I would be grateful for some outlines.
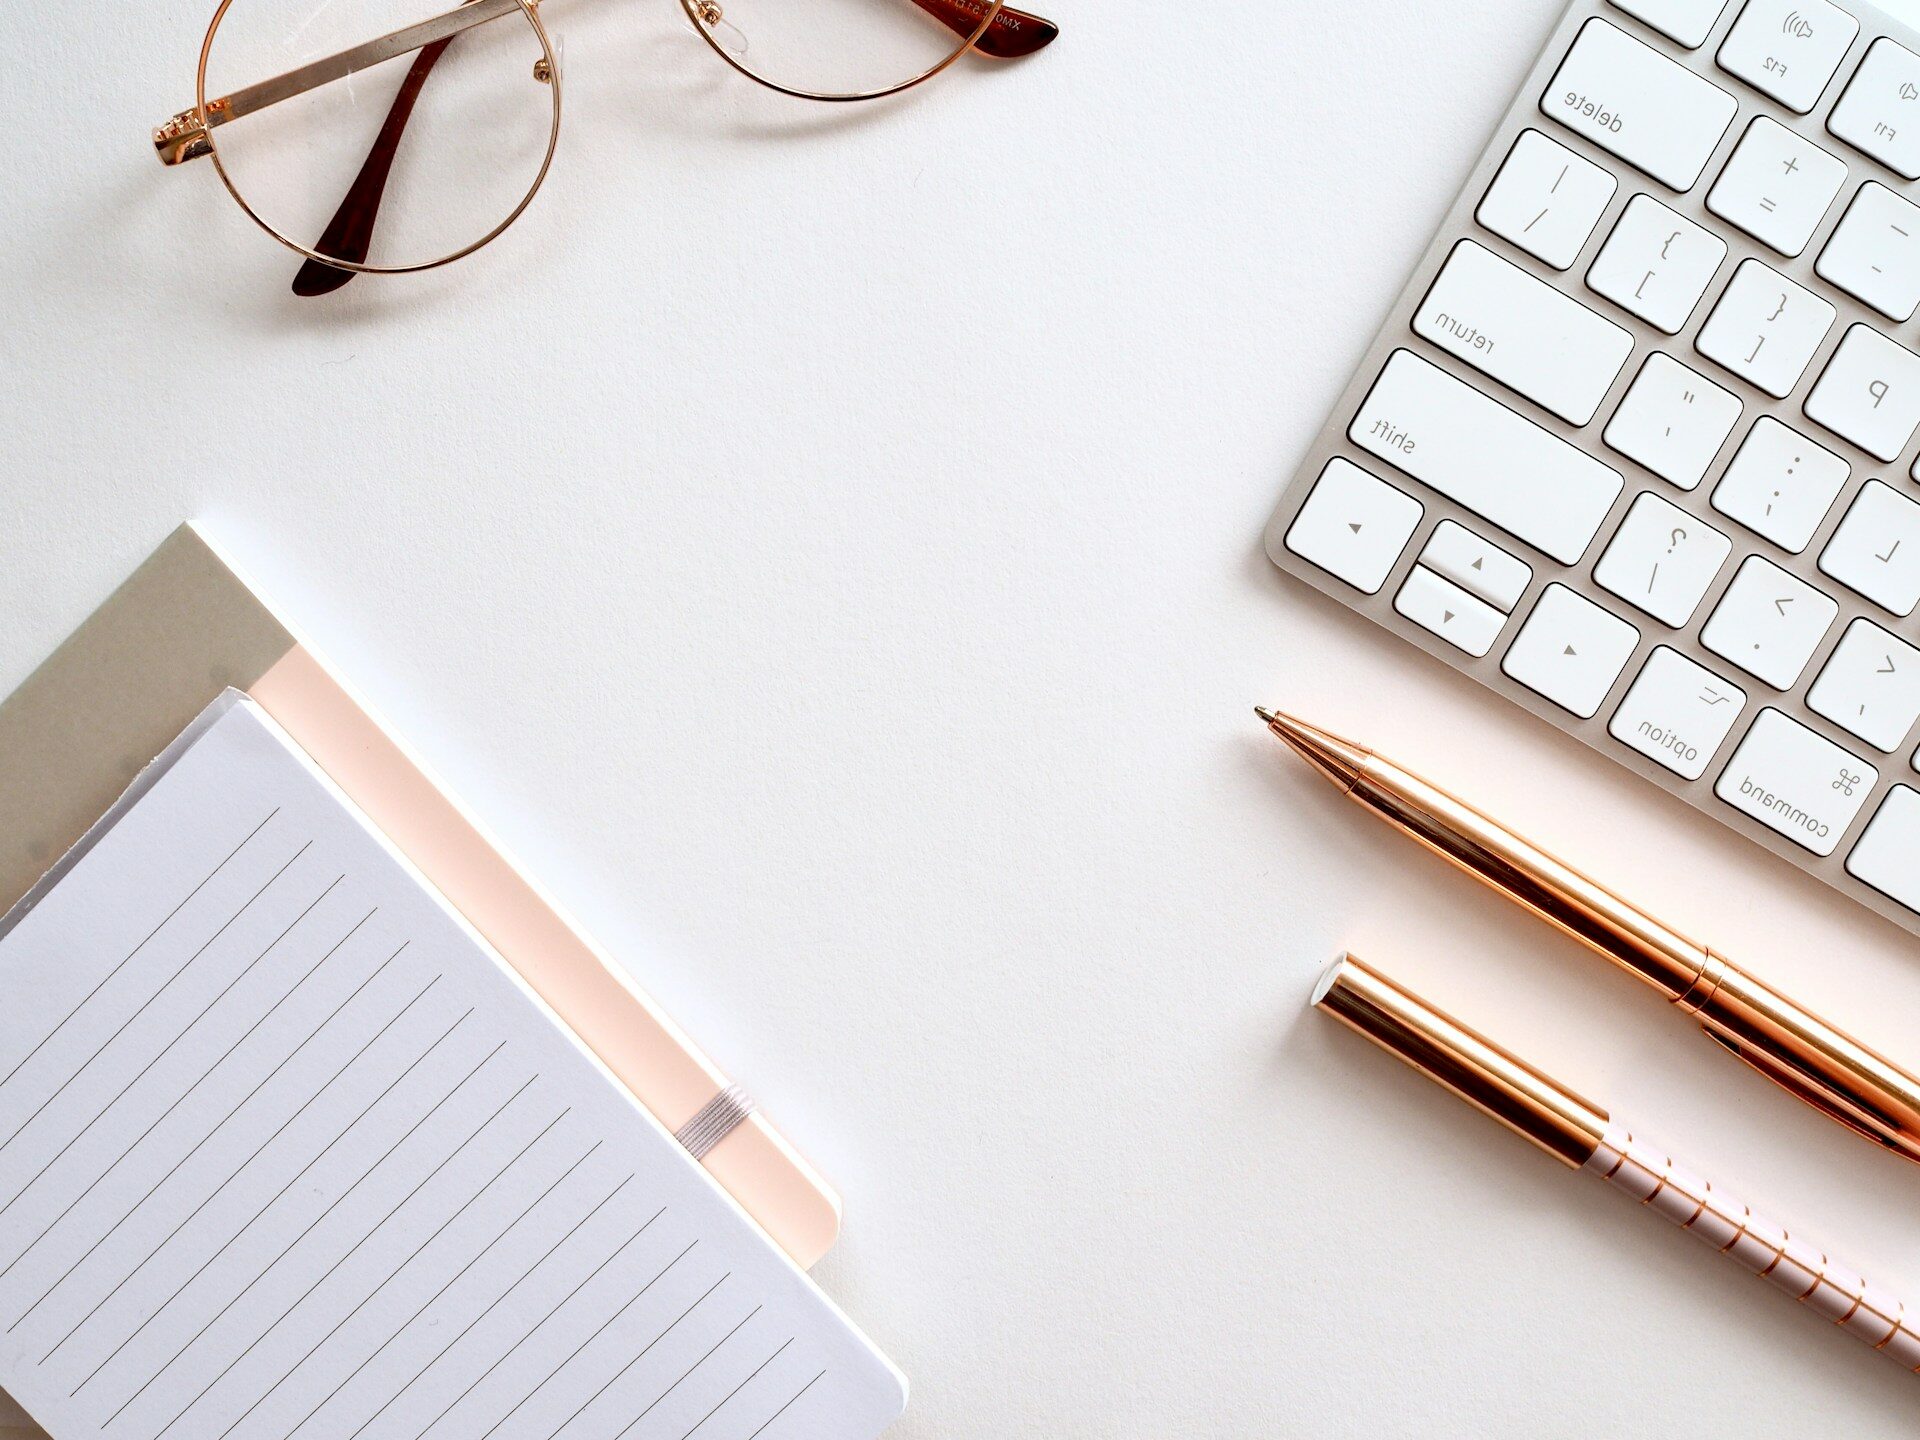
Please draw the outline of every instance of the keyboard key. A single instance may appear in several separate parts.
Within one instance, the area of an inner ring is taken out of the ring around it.
[[[1377,594],[1424,512],[1417,500],[1342,458],[1330,459],[1285,536],[1285,547],[1365,593]]]
[[[1397,350],[1391,356],[1348,429],[1351,441],[1565,564],[1578,562],[1624,484],[1620,474],[1408,350]]]
[[[1575,425],[1587,424],[1630,353],[1634,342],[1628,332],[1478,244],[1464,240],[1457,244],[1413,317],[1412,328],[1419,335]]]
[[[1737,421],[1743,407],[1736,397],[1665,354],[1651,353],[1604,431],[1605,443],[1681,489],[1692,490],[1698,485]]]
[[[1920,507],[1879,480],[1869,480],[1862,488],[1819,559],[1820,570],[1896,615],[1907,616],[1920,604]]]
[[[1676,190],[1685,192],[1694,184],[1738,109],[1733,96],[1606,21],[1589,19],[1538,104],[1541,112]]]
[[[1565,270],[1573,265],[1617,187],[1616,178],[1608,171],[1530,128],[1519,137],[1475,214],[1478,223],[1556,269]]]
[[[1800,255],[1845,180],[1847,168],[1842,161],[1764,115],[1753,120],[1707,196],[1707,208],[1787,257]]]
[[[1725,6],[1726,0],[1611,0],[1615,7],[1638,18],[1688,49],[1696,49],[1702,44]]]
[[[1889,755],[1898,749],[1920,715],[1920,652],[1868,620],[1854,619],[1808,694],[1808,707],[1874,747]]]
[[[1438,525],[1419,557],[1421,563],[1504,612],[1511,612],[1531,579],[1532,569],[1524,562],[1449,519]]]
[[[1744,691],[1669,647],[1659,646],[1652,651],[1607,728],[1613,737],[1686,779],[1698,779],[1712,761],[1742,711],[1747,698]]]
[[[1754,258],[1743,261],[1695,341],[1698,351],[1778,399],[1791,393],[1832,323],[1835,308]]]
[[[1859,30],[1856,18],[1824,0],[1749,0],[1717,53],[1718,65],[1799,114],[1812,109]]]
[[[1769,416],[1762,416],[1754,425],[1710,498],[1714,508],[1792,553],[1802,552],[1825,517],[1851,470],[1846,461]]]
[[[1501,663],[1503,671],[1523,685],[1584,719],[1594,716],[1631,655],[1640,637],[1636,629],[1567,587],[1558,583],[1547,586]]]
[[[1879,38],[1873,43],[1828,119],[1828,131],[1908,180],[1920,178],[1920,125],[1912,116],[1914,92],[1920,89],[1920,57],[1891,39]]]
[[[1904,448],[1920,420],[1920,357],[1864,324],[1851,326],[1803,405],[1808,416],[1882,461],[1894,460]]]
[[[1393,603],[1397,612],[1469,654],[1478,657],[1486,655],[1507,618],[1507,614],[1470,594],[1461,587],[1421,565],[1415,565]]]
[[[1596,567],[1593,575],[1597,584],[1675,629],[1687,624],[1732,549],[1728,537],[1651,492],[1638,496]]]
[[[1906,322],[1920,305],[1920,209],[1875,182],[1863,185],[1817,258],[1816,273],[1896,322]]]
[[[1629,202],[1587,274],[1588,287],[1669,334],[1676,334],[1687,322],[1727,251],[1726,242],[1647,196],[1638,194]]]
[[[1831,855],[1878,781],[1878,770],[1776,709],[1762,709],[1715,786],[1715,795],[1817,855]]]
[[[1847,872],[1910,909],[1920,910],[1920,793],[1907,786],[1893,786],[1845,861]]]
[[[1823,639],[1838,611],[1834,601],[1758,555],[1747,557],[1701,633],[1702,645],[1782,692],[1793,686]]]

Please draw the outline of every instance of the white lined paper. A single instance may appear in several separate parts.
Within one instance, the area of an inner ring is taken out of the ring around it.
[[[0,973],[10,1004],[0,1015],[0,1381],[59,1440],[244,1440],[534,1437],[538,1440],[742,1440],[875,1435],[903,1408],[902,1386],[891,1368],[251,704],[230,696],[52,888],[0,935]]]

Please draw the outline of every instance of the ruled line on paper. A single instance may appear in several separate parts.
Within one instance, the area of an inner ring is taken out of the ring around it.
[[[764,1305],[758,1305],[731,1328],[636,1416],[616,1435],[615,1440],[622,1440],[649,1414],[670,1396],[762,1311]]]
[[[545,1439],[553,1440],[668,1336],[684,1321],[731,1276],[730,1270],[718,1278],[672,1321],[595,1391]],[[683,1259],[699,1242],[696,1237],[633,1299],[637,1300],[656,1282]]]
[[[460,1271],[394,1331],[343,1380],[330,1395],[329,1399],[364,1370],[366,1366],[402,1334],[454,1284],[491,1252],[495,1246],[513,1230],[584,1163],[600,1145],[596,1144],[570,1164],[567,1169],[554,1179],[481,1249],[473,1255]],[[378,1413],[359,1428],[364,1429]]]
[[[279,814],[282,807],[276,806],[171,911],[122,959],[109,970],[76,1005],[35,1044],[0,1080],[0,1093],[42,1049],[62,1032],[65,1028],[182,910]]]
[[[176,1363],[208,1329],[222,1318],[321,1223],[336,1210],[408,1140],[427,1119],[472,1077],[465,1077],[371,1164],[317,1216],[263,1268],[257,1271],[242,1290],[231,1299],[151,1375],[105,1423],[110,1423]],[[350,1125],[349,1129],[396,1090],[410,1075],[470,1018],[473,1012],[470,1008],[435,1038],[418,1057],[377,1096]],[[256,1346],[267,1334],[263,1331],[253,1342]],[[442,977],[436,976],[428,989]]]
[[[99,1184],[108,1177],[169,1118],[269,1019],[330,961],[339,950],[378,912],[370,911],[327,951],[284,992],[136,1137],[74,1197],[65,1203],[62,1214],[49,1224],[48,1230],[88,1198]],[[43,1230],[34,1243],[45,1236],[47,1230]]]
[[[95,1061],[218,940],[312,846],[310,839],[291,857],[203,944],[151,995],[127,1019],[111,1030],[85,1062],[65,1078],[57,1088],[0,1143],[0,1153],[4,1153],[35,1120],[77,1080],[90,1069]]]
[[[416,1440],[420,1440],[519,1350],[586,1287],[660,1219],[666,1212],[663,1206],[583,1277],[533,1325],[523,1332],[508,1348],[504,1350],[420,1432]],[[515,1413],[594,1338],[604,1331],[609,1322],[605,1322],[565,1360],[557,1365],[488,1430],[482,1440],[491,1435]]]
[[[748,1436],[745,1440],[755,1440],[784,1415],[789,1408],[808,1392],[828,1373],[823,1369],[810,1380],[786,1402],[765,1422]]]
[[[288,1440],[301,1429],[399,1335],[436,1302],[487,1253],[483,1251],[474,1256],[434,1292],[403,1324],[316,1404],[287,1434]],[[475,1200],[517,1165],[519,1161],[566,1117],[569,1111],[564,1110],[550,1121],[494,1174],[475,1196]],[[524,1211],[505,1228],[510,1230],[528,1213]],[[544,1195],[535,1199],[528,1211],[538,1204]]]
[[[312,901],[236,975],[217,991],[196,1016],[187,1025],[176,1032],[118,1091],[66,1140],[61,1147],[4,1205],[0,1205],[0,1218],[4,1216],[34,1185],[97,1125],[131,1092],[147,1077],[158,1064],[174,1051],[224,999],[280,946],[287,938],[338,886],[346,878],[342,874],[332,882]],[[175,1107],[184,1100],[188,1092],[184,1092],[175,1102]],[[242,1035],[241,1040],[252,1033],[250,1029]],[[215,1067],[209,1066],[202,1078]],[[236,1040],[233,1049],[241,1042]]]
[[[181,1173],[184,1166],[264,1089],[278,1071],[277,1067],[238,1103],[169,1170],[161,1175],[139,1200],[102,1234],[7,1328],[9,1334],[25,1321],[75,1273],[100,1247],[134,1217],[160,1189]],[[149,1254],[114,1286],[116,1291],[136,1274],[215,1199],[243,1171],[325,1092],[323,1086],[262,1142],[261,1146],[197,1204]],[[335,1080],[376,1043],[434,987],[440,977],[436,976],[388,1021],[367,1043],[336,1072]],[[295,1055],[320,1032],[318,1028],[295,1050]],[[293,1058],[290,1054],[281,1067]]]
[[[483,1309],[457,1334],[349,1436],[347,1440],[354,1440],[430,1371],[529,1277],[541,1267],[631,1179],[630,1175],[616,1186],[614,1191],[593,1206],[591,1210],[570,1228],[546,1251],[509,1284],[506,1289]],[[561,1179],[566,1179],[600,1148],[601,1142],[597,1141]]]
[[[370,1288],[348,1313],[344,1316],[224,1430],[218,1440],[222,1440],[293,1376],[421,1255],[491,1187],[531,1145],[545,1134],[544,1129],[504,1166],[470,1195],[377,1284]],[[528,1078],[427,1176],[429,1181],[496,1120],[539,1078],[535,1075]]]
[[[366,1231],[265,1328],[259,1331],[243,1350],[226,1364],[159,1433],[163,1434],[195,1407],[219,1382],[260,1345],[322,1285],[371,1239],[463,1150],[474,1136],[469,1135]],[[370,1175],[376,1171],[461,1089],[505,1047],[506,1041],[502,1041],[425,1115],[418,1120],[342,1195],[259,1273],[174,1356],[175,1361],[236,1304],[329,1214]],[[472,1015],[470,1010],[453,1029]],[[173,1364],[171,1359],[155,1377]]]
[[[679,1439],[688,1440],[719,1412],[728,1403],[779,1358],[793,1343],[795,1337],[790,1336],[772,1354],[729,1391],[688,1430]]]
[[[198,1330],[155,1375],[156,1379],[261,1281],[396,1152],[476,1074],[502,1050],[507,1042],[502,1041],[426,1114],[422,1116],[266,1266],[254,1274],[244,1287]],[[207,1385],[208,1390],[264,1340],[343,1264],[371,1239],[473,1139],[471,1134],[412,1188],[342,1254],[292,1303]],[[471,1016],[471,1010],[449,1029],[448,1036]]]
[[[269,1083],[298,1055],[316,1038],[327,1029],[329,1025],[396,961],[406,948],[404,943],[366,977],[343,999],[333,1009],[295,1049],[282,1059],[225,1118],[229,1119],[242,1108]],[[315,1090],[294,1114],[268,1135],[237,1171],[243,1171],[279,1138],[281,1134],[325,1094],[333,1082],[350,1069],[402,1016],[396,1015],[362,1045],[328,1081]],[[44,1364],[78,1332],[104,1305],[112,1300],[128,1282],[144,1268],[145,1260],[134,1267],[104,1296],[76,1322],[47,1354],[42,1357],[40,1363]],[[306,1174],[328,1151],[323,1149],[310,1160],[298,1173],[288,1180],[268,1203],[255,1215],[256,1219]],[[151,1251],[146,1259],[150,1259],[174,1237],[205,1206],[198,1207],[177,1225],[162,1242]],[[121,1345],[95,1368],[68,1396],[74,1395],[120,1352],[127,1342],[123,1341]],[[249,1220],[216,1253],[215,1258],[243,1234],[253,1221]],[[152,1196],[169,1177],[164,1175],[148,1193],[141,1203]],[[177,1289],[160,1308],[164,1308],[181,1292]],[[198,1276],[192,1275],[181,1285],[182,1290]],[[178,1163],[183,1164],[191,1157],[191,1152]],[[83,1262],[87,1257],[83,1255],[76,1265]],[[405,1013],[404,1007],[400,1015]],[[215,1132],[220,1128],[216,1125]]]

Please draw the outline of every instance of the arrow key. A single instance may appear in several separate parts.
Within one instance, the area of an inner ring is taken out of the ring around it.
[[[1506,613],[1489,605],[1424,565],[1415,565],[1395,599],[1394,607],[1399,613],[1468,654],[1477,657],[1486,655],[1507,619]]]
[[[1420,555],[1420,563],[1504,613],[1513,611],[1533,573],[1527,564],[1450,519],[1439,524]]]
[[[1369,595],[1379,591],[1423,515],[1423,506],[1414,498],[1341,457],[1330,460],[1285,535],[1285,548]]]
[[[1701,644],[1768,684],[1784,692],[1794,685],[1830,627],[1839,609],[1833,600],[1760,556],[1750,556],[1743,564],[1701,632]]]
[[[1893,754],[1920,717],[1920,651],[1865,619],[1856,619],[1849,627],[1808,694],[1807,706],[1881,751]]]
[[[1637,629],[1567,587],[1556,583],[1546,588],[1502,661],[1502,670],[1523,685],[1583,719],[1595,715],[1640,641]]]

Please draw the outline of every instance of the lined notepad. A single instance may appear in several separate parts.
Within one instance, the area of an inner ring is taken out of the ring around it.
[[[231,694],[203,717],[0,933],[0,1382],[59,1440],[394,1440],[403,1436],[461,1440],[854,1440],[878,1434],[904,1406],[900,1377],[255,706]]]

